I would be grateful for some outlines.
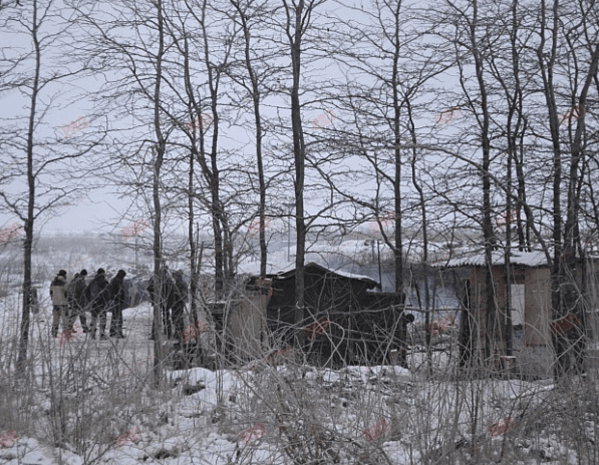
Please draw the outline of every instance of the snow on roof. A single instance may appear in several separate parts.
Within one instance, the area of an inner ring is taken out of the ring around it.
[[[305,268],[314,267],[319,268],[327,272],[332,273],[345,278],[362,281],[368,283],[372,287],[379,286],[378,282],[370,277],[364,275],[360,275],[345,271],[339,269],[333,270],[317,263],[313,262],[305,263]],[[278,273],[278,277],[283,278],[287,278],[293,276],[295,273],[295,267],[283,272]]]
[[[355,274],[350,272],[344,271],[340,269],[336,269],[338,270],[329,270],[336,274],[341,276],[344,277],[357,280],[374,282],[378,285],[375,280],[368,276],[364,275]]]
[[[510,254],[510,264],[515,265],[534,267],[549,266],[545,253],[541,251],[524,252],[515,250],[512,250]],[[485,266],[485,257],[484,252],[475,252],[459,257],[450,259],[446,261],[439,261],[434,266],[448,268],[466,266]],[[493,265],[505,265],[505,256],[504,251],[498,250],[492,252],[492,261]]]
[[[241,275],[260,276],[260,262],[257,260],[254,261],[248,261],[242,262],[238,265],[237,269],[237,273]],[[294,267],[294,261],[280,260],[273,263],[267,263],[267,275],[274,275],[283,273],[293,267]]]

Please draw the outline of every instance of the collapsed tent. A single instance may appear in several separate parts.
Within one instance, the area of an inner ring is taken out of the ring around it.
[[[413,315],[404,313],[405,294],[372,292],[379,284],[368,277],[327,269],[315,263],[307,263],[305,267],[305,302],[304,317],[302,321],[295,322],[296,299],[295,294],[295,269],[279,274],[269,276],[273,292],[267,306],[267,322],[270,333],[285,343],[292,343],[297,332],[303,332],[305,339],[304,349],[315,363],[334,366],[363,363],[378,364],[394,362],[405,365],[407,323],[414,320]]]

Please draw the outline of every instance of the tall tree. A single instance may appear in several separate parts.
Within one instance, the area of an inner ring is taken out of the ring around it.
[[[305,178],[306,146],[302,121],[302,105],[301,101],[303,68],[302,53],[306,46],[304,42],[314,26],[313,21],[318,7],[327,0],[282,0],[284,19],[282,25],[287,44],[291,67],[291,85],[289,91],[293,151],[295,219],[296,239],[295,274],[295,297],[296,301],[295,316],[295,324],[301,324],[304,319],[305,295],[305,276],[306,226],[304,198],[305,194]],[[299,332],[300,342],[303,337],[303,332]]]
[[[393,252],[395,277],[394,288],[399,295],[405,291],[405,253],[404,249],[406,212],[416,204],[421,206],[426,217],[421,191],[418,199],[413,197],[404,167],[412,162],[419,151],[417,147],[429,138],[428,128],[420,123],[426,116],[426,107],[432,98],[426,84],[447,67],[439,48],[427,44],[426,35],[419,29],[420,21],[413,6],[401,0],[389,1],[373,0],[367,8],[355,8],[356,19],[339,21],[338,31],[341,37],[338,47],[341,51],[339,60],[349,79],[345,87],[337,97],[343,110],[353,116],[347,118],[347,125],[337,133],[336,145],[347,154],[356,155],[360,158],[361,169],[370,179],[363,179],[370,189],[366,192],[356,192],[352,185],[343,187],[345,198],[360,206],[366,217],[374,218],[384,242]],[[420,223],[421,217],[413,222]]]
[[[221,300],[230,289],[228,285],[235,272],[234,248],[232,229],[230,223],[229,200],[226,190],[232,179],[225,179],[221,173],[229,168],[231,161],[227,151],[221,147],[221,125],[226,106],[221,88],[229,67],[229,59],[236,32],[233,22],[228,20],[226,10],[227,2],[203,2],[199,4],[187,1],[173,1],[172,15],[168,19],[168,31],[173,44],[173,57],[169,72],[169,84],[172,95],[165,110],[172,124],[184,136],[171,142],[173,150],[185,153],[185,161],[180,169],[187,170],[188,183],[185,189],[181,187],[176,175],[172,179],[169,188],[185,198],[190,259],[191,283],[190,288],[192,315],[195,325],[198,317],[198,289],[199,271],[204,250],[198,243],[200,233],[199,220],[203,214],[207,216],[214,241],[214,271],[216,296]]]
[[[80,45],[80,53],[104,72],[104,84],[97,94],[98,107],[113,117],[119,128],[113,135],[111,163],[105,163],[106,175],[114,185],[120,184],[127,191],[140,198],[149,215],[152,228],[152,242],[154,293],[153,303],[154,345],[153,371],[155,385],[161,385],[163,381],[164,362],[166,357],[165,346],[163,342],[161,308],[164,299],[161,270],[165,266],[163,236],[164,223],[162,203],[164,170],[167,159],[167,141],[173,130],[164,107],[167,95],[165,90],[166,70],[165,64],[171,44],[167,35],[165,13],[168,7],[163,0],[158,0],[150,3],[134,2],[112,6],[107,11],[102,5],[83,2],[73,2],[79,14],[78,21],[88,32],[88,37]],[[132,28],[136,34],[123,34],[123,27],[129,32]],[[123,106],[123,98],[128,99]]]
[[[5,115],[0,135],[0,146],[5,155],[1,160],[3,182],[7,187],[0,192],[3,210],[17,217],[24,227],[22,300],[17,367],[21,370],[25,365],[28,351],[30,326],[30,298],[32,291],[32,255],[37,222],[59,207],[66,206],[80,187],[73,169],[78,169],[81,176],[87,169],[77,165],[77,160],[87,153],[93,142],[84,142],[85,136],[81,131],[90,124],[85,117],[81,117],[61,128],[62,133],[52,126],[56,102],[64,96],[68,83],[84,72],[86,68],[75,61],[66,62],[65,58],[73,41],[72,26],[61,19],[59,6],[53,0],[34,0],[26,5],[1,4],[0,9],[5,44],[11,44],[9,37],[15,37],[15,41],[27,36],[28,42],[14,48],[2,45],[2,51],[0,87],[4,89],[18,89],[21,96],[13,108],[23,107],[24,111]]]
[[[479,179],[476,190],[480,196],[475,203],[476,212],[472,217],[480,226],[485,262],[485,280],[486,298],[484,314],[485,330],[485,357],[488,361],[499,349],[497,345],[501,334],[496,292],[493,277],[493,251],[497,245],[497,239],[493,225],[493,173],[492,169],[493,149],[491,142],[495,135],[492,115],[494,111],[494,100],[491,94],[489,70],[486,65],[490,52],[491,45],[498,32],[494,25],[495,14],[492,6],[486,2],[477,0],[465,0],[458,2],[447,1],[437,28],[442,38],[455,49],[453,53],[458,81],[459,114],[470,119],[473,125],[464,126],[463,132],[449,135],[456,147],[463,146],[460,151],[468,150],[469,154],[465,159],[476,160],[476,175]],[[462,189],[472,189],[472,173],[467,170],[468,174]],[[473,207],[470,205],[461,209],[465,212]]]
[[[511,312],[512,298],[512,268],[511,264],[512,248],[512,226],[515,221],[519,250],[530,249],[530,218],[525,222],[521,220],[523,205],[526,201],[526,189],[523,172],[524,156],[525,150],[524,146],[527,127],[527,116],[524,112],[524,99],[530,92],[522,81],[521,70],[526,54],[526,36],[522,37],[520,24],[522,20],[518,0],[496,6],[497,37],[501,40],[509,43],[509,53],[505,52],[503,47],[490,47],[485,62],[490,72],[489,86],[497,95],[497,101],[503,97],[506,114],[494,120],[506,120],[505,127],[506,176],[502,187],[505,191],[505,209],[503,213],[499,212],[496,217],[502,218],[505,229],[504,254],[505,306],[503,322],[505,326],[504,336],[506,355],[512,356],[512,316]],[[513,178],[513,168],[515,164],[518,193],[514,193]]]
[[[561,5],[559,0],[555,0],[550,4],[542,0],[539,13],[537,59],[542,82],[553,158],[553,206],[552,210],[553,228],[552,299],[553,317],[559,318],[569,311],[580,313],[581,292],[574,279],[576,263],[581,257],[580,237],[579,220],[580,215],[581,171],[584,164],[585,149],[583,145],[585,130],[587,100],[589,91],[596,76],[599,59],[599,47],[596,24],[589,24],[586,20],[590,15],[587,9],[597,10],[596,2],[582,3],[573,8],[569,5]],[[557,360],[556,375],[560,375],[568,368],[565,356],[568,349],[557,335],[554,339]],[[565,120],[571,130],[575,127],[569,150],[564,150],[560,129]],[[566,105],[572,105],[564,117],[560,118],[559,109],[560,89],[568,88]],[[577,38],[589,34],[589,27],[594,38],[580,48],[576,46]],[[563,61],[574,66],[569,66],[560,77],[558,63]],[[563,191],[567,192],[565,222],[562,207],[564,202]],[[569,164],[568,176],[563,177],[563,168],[565,163]],[[562,16],[572,20],[566,22]],[[568,83],[566,88],[560,82]]]
[[[222,93],[221,86],[225,78],[231,52],[237,30],[220,11],[218,2],[213,3],[203,0],[199,4],[185,0],[181,6],[188,16],[188,25],[186,31],[197,38],[197,52],[191,52],[187,49],[188,58],[193,62],[202,64],[202,74],[205,78],[206,96],[205,104],[199,93],[202,86],[190,82],[185,94],[195,114],[191,124],[196,126],[200,129],[195,140],[198,145],[195,153],[201,176],[208,190],[208,195],[201,194],[196,197],[207,206],[209,211],[214,242],[215,288],[218,298],[222,297],[235,272],[232,232],[222,187],[223,177],[221,171],[225,152],[220,145],[222,108]]]
[[[161,281],[165,277],[161,271],[164,264],[162,253],[162,210],[160,189],[161,185],[161,172],[165,156],[167,137],[163,128],[163,114],[161,110],[162,102],[163,66],[166,52],[165,38],[166,34],[165,27],[164,10],[162,0],[155,0],[151,13],[155,14],[156,49],[154,57],[155,76],[153,76],[153,88],[148,88],[153,114],[153,129],[155,138],[152,150],[153,157],[152,192],[153,214],[152,218],[153,234],[153,256],[154,272],[153,277],[155,281],[153,308],[154,340],[154,382],[158,387],[163,383],[163,377],[164,363],[166,359],[165,345],[163,341],[162,320],[162,301],[168,297],[161,293],[165,287]]]
[[[231,4],[237,13],[232,19],[239,23],[242,40],[242,55],[239,61],[244,72],[240,73],[232,66],[229,73],[234,81],[245,90],[251,101],[253,112],[255,157],[259,199],[257,215],[260,256],[260,276],[265,277],[267,270],[266,212],[267,198],[267,182],[265,173],[263,152],[265,131],[262,110],[272,75],[278,71],[271,56],[277,53],[259,46],[259,38],[255,38],[255,32],[267,17],[276,14],[276,8],[270,5],[268,1],[241,0],[230,0]]]

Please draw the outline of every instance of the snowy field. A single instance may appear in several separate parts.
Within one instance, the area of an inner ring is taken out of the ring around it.
[[[79,329],[72,336],[50,337],[51,308],[46,289],[57,262],[71,274],[84,266],[92,271],[101,265],[113,272],[122,267],[134,273],[134,258],[116,249],[96,250],[72,240],[69,247],[40,247],[34,259],[41,300],[41,311],[32,317],[29,356],[24,378],[14,371],[20,303],[18,295],[18,255],[4,255],[4,273],[0,277],[0,464],[22,465],[161,464],[365,464],[599,464],[597,369],[591,361],[587,377],[570,377],[555,384],[552,379],[520,380],[478,369],[467,376],[457,370],[455,351],[439,349],[452,347],[452,327],[435,337],[430,359],[423,350],[421,337],[415,338],[408,359],[408,369],[392,366],[347,366],[337,370],[310,366],[296,350],[274,344],[264,356],[238,366],[210,363],[210,367],[176,371],[171,364],[165,367],[165,381],[159,389],[153,384],[153,341],[149,340],[152,313],[148,302],[124,311],[125,339],[92,340]],[[359,241],[345,245],[344,256],[369,252]],[[279,268],[285,269],[286,249],[279,251]],[[201,336],[208,345],[214,334],[209,329]]]
[[[33,318],[28,378],[20,379],[10,370],[15,341],[15,298],[9,296],[2,301],[0,404],[0,464],[80,465],[85,464],[317,464],[550,463],[594,463],[599,458],[595,441],[597,402],[595,377],[570,379],[557,386],[550,379],[531,382],[497,378],[466,380],[458,378],[448,358],[436,353],[429,374],[424,353],[410,357],[410,369],[391,366],[348,366],[338,371],[307,366],[295,351],[284,348],[273,355],[246,365],[216,370],[198,368],[182,371],[167,370],[167,380],[162,390],[152,387],[152,343],[149,339],[151,317],[148,303],[125,311],[125,339],[93,340],[78,331],[72,338],[50,338],[50,307],[46,307]]]

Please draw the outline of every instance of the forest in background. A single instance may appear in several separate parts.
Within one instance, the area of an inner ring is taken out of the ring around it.
[[[471,244],[484,252],[489,265],[493,249],[543,249],[552,268],[552,307],[555,318],[564,315],[585,292],[572,280],[575,261],[587,255],[596,239],[599,211],[595,194],[597,176],[598,8],[596,1],[451,1],[422,3],[401,1],[339,2],[320,0],[103,2],[38,0],[23,2],[1,1],[2,45],[0,88],[4,102],[0,133],[2,209],[23,232],[23,295],[29,295],[34,235],[48,213],[108,185],[130,202],[118,227],[151,232],[154,274],[164,262],[163,237],[185,228],[187,238],[186,257],[193,287],[203,253],[212,249],[216,295],[225,294],[235,273],[243,237],[255,235],[260,251],[261,275],[267,272],[269,227],[277,218],[294,225],[297,322],[304,320],[303,269],[310,240],[332,231],[342,235],[369,221],[377,225],[382,240],[393,252],[396,292],[404,291],[405,244],[414,236],[423,242],[422,266],[430,264],[428,249],[432,236],[448,243],[472,230]],[[26,356],[28,307],[23,299],[21,362]],[[489,316],[497,313],[493,294],[486,305]],[[562,293],[566,284],[576,284],[577,293]],[[210,234],[210,243],[199,240],[200,234]]]

